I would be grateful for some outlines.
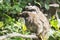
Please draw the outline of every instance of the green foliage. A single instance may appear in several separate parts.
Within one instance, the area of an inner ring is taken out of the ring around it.
[[[49,9],[49,5],[47,4],[45,4],[45,7],[48,11]]]
[[[54,30],[59,30],[58,22],[55,18],[55,17],[54,15],[50,21],[51,26],[54,28],[56,29]]]
[[[2,0],[0,4],[0,35],[4,35],[9,33],[16,32],[24,34],[29,34],[31,32],[27,31],[27,29],[23,19],[19,18],[21,19],[17,19],[17,15],[21,12],[22,12],[22,10],[26,5],[28,2],[32,2],[29,0],[26,2],[26,0],[25,1],[23,0]],[[13,37],[15,38],[8,38],[5,40],[25,40],[25,38]],[[29,40],[31,39],[26,39]]]
[[[60,40],[60,31],[55,31],[52,37],[51,35],[49,38],[49,40]]]
[[[59,27],[58,22],[55,18],[55,16],[53,16],[50,21],[50,23],[55,32],[54,31],[53,36],[51,36],[50,35],[49,40],[60,40],[60,25]]]
[[[0,23],[0,28],[4,26],[4,24],[1,20]]]

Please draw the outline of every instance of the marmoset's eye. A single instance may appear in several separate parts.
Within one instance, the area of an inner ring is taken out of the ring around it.
[[[28,13],[24,13],[23,15],[22,13],[22,17],[26,18],[29,17]]]
[[[29,17],[28,13],[25,13],[25,17]]]
[[[29,10],[27,10],[32,12],[33,11],[37,11],[34,9]]]

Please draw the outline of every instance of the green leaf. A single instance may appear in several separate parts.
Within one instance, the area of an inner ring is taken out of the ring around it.
[[[55,18],[55,16],[52,16],[51,20],[50,21],[51,26],[55,28],[57,30],[59,30],[58,22]]]
[[[48,11],[49,9],[49,5],[47,4],[45,4],[45,7]]]
[[[35,3],[39,5],[40,6],[42,5],[40,3],[35,1]]]
[[[0,23],[0,28],[4,26],[4,24],[1,20]]]

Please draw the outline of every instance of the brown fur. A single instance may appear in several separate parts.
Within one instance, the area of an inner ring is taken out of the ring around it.
[[[26,11],[23,11],[21,15],[23,16],[21,17],[24,17],[27,28],[30,29],[34,34],[35,32],[37,36],[40,36],[41,34],[42,38],[44,38],[44,37],[48,32],[50,28],[50,26],[48,20],[44,15],[39,9],[37,6],[27,6],[26,9]],[[41,39],[43,40],[45,39]],[[31,12],[31,10],[32,10],[32,11]]]

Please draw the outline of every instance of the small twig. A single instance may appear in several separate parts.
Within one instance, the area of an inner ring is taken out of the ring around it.
[[[57,13],[57,9],[56,11],[56,15],[57,21],[59,18],[59,17]]]
[[[38,38],[35,34],[33,35],[34,34],[30,35],[26,35],[18,33],[13,32],[13,33],[8,34],[6,35],[0,36],[0,40],[7,39],[5,38],[17,37],[28,38]]]
[[[51,4],[48,6],[53,7],[59,7],[59,4],[54,3],[56,4]]]

